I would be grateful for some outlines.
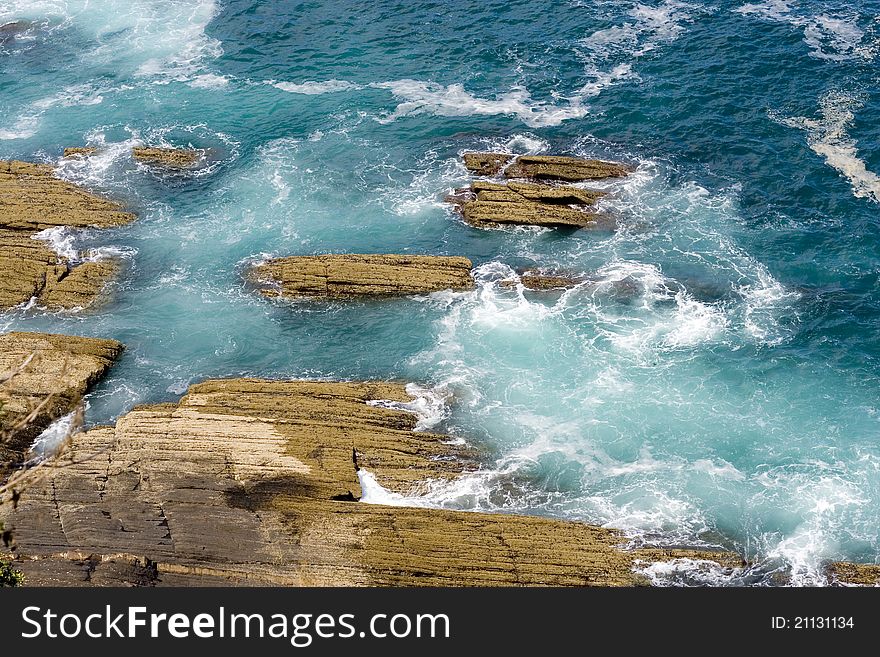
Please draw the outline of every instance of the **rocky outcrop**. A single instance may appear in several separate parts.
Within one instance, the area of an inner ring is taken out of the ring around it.
[[[502,153],[463,153],[464,164],[471,172],[481,176],[494,176],[500,174],[507,178],[518,178],[549,181],[579,182],[583,181],[626,176],[630,172],[630,168],[620,163],[610,162],[600,160],[561,156],[531,155],[516,156]]]
[[[851,585],[868,586],[880,586],[880,565],[866,564],[859,564],[847,562],[834,562],[829,568],[829,574],[833,581]]]
[[[557,290],[572,288],[580,284],[586,280],[584,277],[575,275],[544,271],[539,269],[528,269],[520,272],[518,280],[510,280],[502,281],[501,285],[505,287],[516,287],[520,282],[526,289],[538,291]]]
[[[473,288],[474,284],[471,274],[472,263],[466,258],[461,257],[405,255],[347,255],[298,256],[273,259],[255,266],[247,276],[260,287],[260,292],[268,296],[279,296],[291,298],[342,298],[423,294],[447,289],[460,290]]]
[[[606,229],[615,227],[611,217],[594,212],[591,207],[604,193],[567,186],[555,186],[516,182],[504,184],[482,181],[474,181],[469,188],[458,190],[446,199],[460,211],[466,222],[478,227],[490,227],[508,224],[541,226]]]
[[[63,154],[64,158],[79,157],[88,157],[98,152],[97,147],[70,147],[64,149]]]
[[[181,171],[194,168],[201,162],[206,155],[206,151],[199,149],[188,149],[161,147],[133,147],[131,153],[134,159],[150,167],[175,171]],[[87,157],[99,152],[97,147],[71,147],[63,149],[64,158],[79,157]]]
[[[664,560],[683,556],[715,559],[728,566],[741,564],[733,555],[659,550],[625,552],[617,547],[624,539],[613,530],[544,518],[372,505],[356,501],[363,495],[359,475],[368,470],[385,488],[404,493],[416,490],[424,480],[457,477],[477,466],[473,451],[439,435],[414,431],[415,417],[398,406],[411,401],[402,384],[379,383],[276,382],[242,379],[207,382],[193,387],[179,403],[137,408],[112,426],[75,435],[71,464],[53,471],[45,481],[34,486],[3,519],[13,529],[18,546],[15,563],[31,585],[405,585],[463,586],[480,585],[631,585],[645,582],[632,572],[635,560]]]
[[[89,387],[102,377],[122,352],[123,347],[120,343],[110,340],[35,333],[0,333],[0,433],[4,438],[0,446],[0,482],[5,478],[13,464],[19,462],[35,437],[56,419],[74,410]],[[22,420],[31,414],[35,415],[26,427],[19,427]]]
[[[106,284],[118,271],[118,263],[110,260],[77,264],[58,254],[45,242],[35,238],[43,230],[61,227],[83,228],[87,227],[108,228],[130,223],[136,216],[123,210],[119,204],[96,196],[72,184],[54,177],[52,166],[13,161],[0,161],[0,309],[10,308],[36,298],[39,304],[52,309],[70,309],[88,307],[99,297]]]
[[[27,32],[33,25],[33,23],[26,21],[14,21],[0,24],[0,45],[14,38],[23,33]]]
[[[455,190],[446,200],[457,208],[467,223],[477,227],[494,227],[509,224],[554,227],[587,228],[610,230],[616,226],[613,218],[596,212],[593,205],[605,192],[574,187],[570,183],[629,175],[629,167],[619,163],[560,156],[515,155],[500,153],[463,153],[464,165],[478,176],[503,176],[508,182],[474,181],[469,188]]]
[[[145,164],[155,167],[161,167],[173,170],[180,170],[192,168],[199,162],[204,155],[203,151],[192,149],[164,148],[149,147],[136,147],[131,151],[135,159]]]

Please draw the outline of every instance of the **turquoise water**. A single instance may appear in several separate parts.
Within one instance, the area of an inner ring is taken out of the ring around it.
[[[217,0],[3,0],[0,21],[33,21],[23,35],[0,37],[0,157],[57,162],[64,146],[104,145],[98,157],[60,163],[60,175],[125,201],[141,218],[125,228],[53,235],[57,247],[123,256],[127,266],[110,303],[91,313],[57,315],[26,307],[0,315],[0,330],[54,331],[117,338],[129,347],[119,365],[89,398],[88,422],[105,424],[139,403],[177,399],[191,382],[218,376],[393,378],[417,383],[424,426],[463,437],[490,454],[482,473],[406,501],[372,490],[378,500],[580,518],[625,530],[635,543],[727,546],[748,555],[756,566],[735,574],[655,573],[662,581],[725,584],[769,583],[774,571],[790,572],[796,584],[823,584],[822,562],[830,558],[880,563],[880,154],[880,2],[772,2],[420,1],[371,3]],[[478,230],[464,225],[441,202],[446,191],[469,180],[458,153],[472,149],[562,153],[624,160],[637,168],[633,177],[600,185],[612,193],[602,202],[621,222],[615,235],[528,229]],[[476,292],[387,301],[283,304],[257,298],[244,286],[240,272],[260,257],[325,252],[451,253],[473,258],[479,283]],[[193,177],[159,176],[131,162],[127,149],[136,142],[211,148],[211,166]],[[584,274],[594,282],[563,294],[534,293],[497,285],[515,269],[535,264]]]

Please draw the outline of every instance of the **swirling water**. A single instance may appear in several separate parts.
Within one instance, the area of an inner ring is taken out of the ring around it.
[[[721,546],[742,551],[756,566],[710,584],[764,584],[782,570],[797,584],[825,584],[822,563],[833,558],[880,563],[880,109],[880,3],[777,0],[758,2],[463,0],[366,3],[221,0],[7,0],[0,4],[0,23],[24,22],[0,34],[0,156],[58,163],[61,176],[125,201],[141,218],[126,228],[49,235],[58,248],[120,254],[127,264],[110,303],[90,313],[51,314],[30,306],[0,315],[0,329],[53,331],[117,338],[128,346],[121,362],[89,398],[88,422],[105,424],[138,403],[177,399],[191,382],[218,376],[377,378],[410,380],[422,397],[423,424],[468,440],[490,455],[483,472],[403,501],[371,488],[380,501],[551,515],[621,528],[636,542]],[[599,185],[612,193],[602,203],[621,223],[614,235],[514,229],[480,231],[464,225],[441,203],[444,193],[469,179],[457,154],[487,148],[517,152],[555,152],[624,160],[637,167],[631,178]],[[270,255],[324,252],[394,252],[468,255],[476,263],[477,291],[389,301],[279,304],[255,297],[240,278],[246,264]],[[135,143],[188,145],[212,149],[212,165],[195,177],[162,177],[132,162],[126,152]],[[585,274],[592,282],[562,294],[541,294],[498,285],[516,269],[534,264]],[[102,154],[82,161],[60,161],[64,146],[102,145]],[[670,582],[681,574],[669,569],[651,575]]]

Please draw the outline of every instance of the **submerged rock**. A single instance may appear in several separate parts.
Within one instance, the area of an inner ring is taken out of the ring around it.
[[[519,276],[519,280],[502,281],[503,287],[514,287],[520,282],[526,289],[538,291],[557,290],[572,288],[580,284],[586,280],[583,276],[544,271],[539,269],[529,269],[522,272]]]
[[[162,167],[174,170],[188,169],[194,167],[204,155],[204,151],[193,149],[161,148],[155,147],[135,147],[131,150],[135,159],[148,165],[156,167]]]
[[[521,178],[539,180],[551,180],[569,182],[577,182],[614,177],[622,177],[629,174],[630,168],[620,163],[574,157],[541,155],[523,155],[517,156],[501,153],[464,153],[463,158],[466,167],[475,174],[483,176],[493,176],[501,173],[508,178]]]
[[[469,189],[458,190],[445,199],[455,205],[467,223],[479,227],[488,227],[510,224],[539,226],[608,229],[614,227],[614,220],[610,217],[596,213],[590,209],[603,192],[566,186],[555,186],[516,182],[504,184],[484,181],[474,181]]]
[[[87,389],[103,376],[122,352],[123,344],[110,340],[35,333],[0,333],[0,433],[7,437],[0,445],[0,481],[6,478],[12,464],[19,462],[34,439],[55,420],[72,411],[80,402]],[[34,417],[23,427],[17,426],[32,412]]]
[[[19,544],[15,566],[25,573],[29,585],[293,585],[322,586],[632,585],[646,582],[632,572],[635,560],[666,560],[682,556],[715,559],[725,564],[741,562],[735,555],[673,550],[620,551],[623,536],[613,530],[544,518],[359,504],[363,492],[359,476],[369,472],[387,490],[408,494],[426,480],[454,478],[477,467],[472,450],[452,444],[449,437],[414,431],[415,416],[388,406],[412,401],[402,385],[387,383],[280,382],[240,379],[207,382],[193,387],[179,403],[136,408],[112,426],[75,435],[71,465],[52,471],[23,496],[16,509],[1,509]]]
[[[70,183],[54,177],[52,166],[13,161],[0,161],[0,309],[6,309],[36,299],[38,304],[55,309],[86,308],[98,299],[108,281],[117,274],[120,265],[114,260],[76,264],[52,250],[47,243],[35,237],[45,229],[63,227],[82,228],[87,227],[110,228],[134,221],[135,215],[124,211],[118,203],[94,195]]]
[[[334,298],[423,294],[447,289],[462,290],[475,287],[471,273],[472,263],[466,258],[460,257],[408,255],[366,255],[348,254],[342,255],[299,256],[272,259],[256,266],[248,274],[249,278],[261,286],[260,292],[268,296]]]

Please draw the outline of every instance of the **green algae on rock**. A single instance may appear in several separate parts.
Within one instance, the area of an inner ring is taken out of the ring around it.
[[[367,296],[392,296],[424,294],[447,289],[464,290],[474,288],[474,282],[471,274],[472,262],[465,257],[374,254],[346,254],[340,255],[297,256],[271,259],[252,268],[247,277],[261,286],[261,293],[268,296],[327,298],[347,298]]]

